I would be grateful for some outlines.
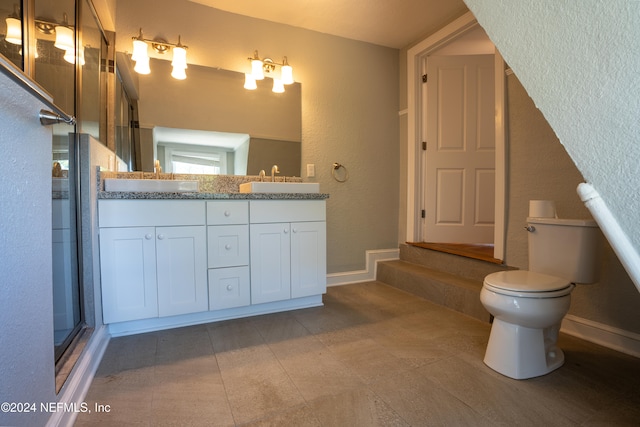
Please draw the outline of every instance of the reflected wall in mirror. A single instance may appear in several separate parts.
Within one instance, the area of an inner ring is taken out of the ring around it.
[[[190,64],[186,71],[188,77],[184,80],[172,79],[170,61],[150,59],[150,75],[140,75],[125,70],[133,70],[132,64],[120,64],[125,60],[130,62],[130,55],[118,54],[118,69],[124,74],[129,74],[128,84],[134,86],[128,92],[137,98],[141,137],[142,170],[152,171],[154,159],[158,157],[165,172],[173,172],[173,166],[179,163],[191,163],[194,171],[211,171],[218,167],[219,173],[241,175],[257,175],[262,168],[269,173],[274,164],[278,165],[282,176],[301,176],[301,86],[298,82],[287,86],[285,92],[280,94],[271,92],[271,84],[263,82],[253,91],[244,89],[244,74]]]

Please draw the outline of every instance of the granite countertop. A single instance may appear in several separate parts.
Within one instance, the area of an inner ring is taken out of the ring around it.
[[[157,174],[146,172],[119,172],[101,171],[97,168],[97,189],[98,199],[147,200],[323,200],[329,198],[329,194],[323,193],[239,193],[239,187],[241,183],[260,180],[259,176],[206,175],[172,174]],[[104,191],[104,180],[108,178],[116,178],[143,179],[147,178],[199,180],[199,192],[140,192]],[[275,181],[303,182],[300,177],[277,177]]]
[[[148,200],[251,200],[323,200],[329,198],[329,194],[323,193],[239,193],[235,192],[223,193],[189,192],[114,192],[100,191],[98,194],[98,199]]]

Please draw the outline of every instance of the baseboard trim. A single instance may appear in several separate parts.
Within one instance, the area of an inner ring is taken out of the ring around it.
[[[360,270],[345,272],[327,274],[327,287],[358,283],[376,280],[377,262],[382,261],[399,259],[399,248],[391,249],[367,250],[365,256],[366,263],[364,270]]]
[[[58,402],[66,405],[71,408],[81,408],[81,404],[84,400],[109,342],[110,338],[107,327],[103,325],[95,329],[84,350],[73,369],[64,386],[61,393],[58,397]],[[46,425],[47,427],[66,426],[74,425],[73,424],[78,414],[76,411],[59,411],[52,414]]]
[[[636,357],[640,357],[640,334],[627,331],[593,321],[568,314],[563,320],[561,330],[562,332],[611,349]]]

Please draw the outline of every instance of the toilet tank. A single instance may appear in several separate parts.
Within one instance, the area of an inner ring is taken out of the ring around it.
[[[528,238],[529,256],[529,270],[536,272],[552,275],[566,279],[574,283],[593,283],[599,280],[600,255],[602,246],[601,233],[595,221],[591,220],[548,218],[527,218],[529,234]]]

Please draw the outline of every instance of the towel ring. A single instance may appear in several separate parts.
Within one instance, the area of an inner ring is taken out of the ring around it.
[[[349,173],[347,169],[344,165],[341,165],[340,163],[335,162],[333,165],[332,175],[334,179],[338,182],[342,183],[346,182],[349,178]],[[341,180],[337,175],[336,177],[336,170],[337,172],[340,168],[344,169],[344,174],[342,178]]]

